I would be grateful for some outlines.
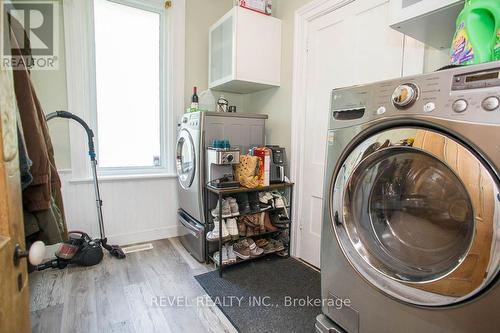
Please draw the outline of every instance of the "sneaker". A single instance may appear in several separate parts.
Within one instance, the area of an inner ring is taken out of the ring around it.
[[[213,229],[207,233],[206,238],[209,241],[214,241],[219,240],[220,236],[219,231],[219,220],[216,216],[213,221],[214,225]],[[223,219],[222,224],[222,239],[225,240],[229,239],[229,233]]]
[[[236,198],[231,197],[226,198],[226,199],[228,202],[230,207],[231,215],[234,216],[238,216],[239,214],[239,209]]]
[[[219,265],[220,261],[219,260],[220,256],[219,258],[220,254],[219,251],[217,251],[213,254],[212,258],[213,256],[213,260],[214,260],[216,265]]]
[[[253,240],[254,239],[249,238],[244,240],[247,242],[248,246],[248,248],[251,250],[249,251],[254,250],[257,246]]]
[[[228,232],[227,226],[225,221],[227,220],[222,220],[222,237],[225,238],[230,237],[229,230]]]
[[[228,253],[227,248],[228,247],[224,246],[221,251],[222,251],[222,264],[224,265],[228,264],[229,260],[228,257]]]
[[[290,220],[286,214],[283,213],[285,212],[273,212],[270,216],[271,223],[275,226],[280,227],[287,227],[288,224],[290,224]]]
[[[271,244],[272,242],[276,252],[284,250],[285,248],[282,242],[278,240],[271,240]]]
[[[267,205],[272,204],[274,203],[273,198],[274,198],[270,192],[259,192],[259,201],[262,203]]]
[[[280,192],[276,191],[272,193],[272,195],[274,198],[274,207],[277,208],[286,208],[287,205],[286,200],[286,199]]]
[[[239,237],[239,232],[238,225],[235,218],[230,218],[226,220],[226,223],[228,232],[232,239],[238,239]]]
[[[238,260],[236,260],[236,256],[234,250],[233,245],[229,245],[227,248],[228,258],[228,263],[234,263]]]
[[[250,256],[252,257],[256,257],[262,255],[264,251],[262,248],[258,247],[252,239],[248,239],[249,246],[250,250]]]
[[[228,201],[224,199],[222,199],[222,218],[227,218],[232,216],[230,206]],[[217,205],[212,211],[212,216],[217,217],[219,216],[219,201],[217,201]]]
[[[233,245],[233,250],[236,256],[240,258],[241,259],[245,260],[250,258],[250,250],[248,245],[248,241],[247,243],[245,238],[244,240],[238,242]]]
[[[265,245],[263,249],[265,255],[266,254],[271,253],[276,251],[274,245],[274,243],[270,241],[267,245]]]
[[[249,203],[248,194],[244,192],[238,194],[236,200],[237,198],[237,204],[239,209],[239,213],[241,214],[245,214],[249,212],[250,212],[250,207]]]

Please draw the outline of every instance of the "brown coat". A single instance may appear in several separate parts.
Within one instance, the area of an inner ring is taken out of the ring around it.
[[[31,212],[46,210],[51,208],[51,200],[53,196],[62,212],[61,192],[60,194],[61,183],[56,168],[54,158],[54,153],[45,118],[43,111],[35,91],[27,68],[23,65],[21,69],[17,69],[13,71],[14,81],[14,86],[28,154],[30,159],[33,163],[30,172],[33,177],[33,182],[23,193],[23,202],[25,209]],[[13,56],[22,56],[15,36],[22,36],[24,32],[21,25],[15,20],[11,18],[11,32],[16,31],[16,34],[11,33],[11,43]]]

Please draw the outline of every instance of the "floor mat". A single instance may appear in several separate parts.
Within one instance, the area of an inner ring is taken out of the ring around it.
[[[224,313],[236,328],[242,333],[261,332],[314,332],[315,317],[321,313],[320,273],[314,270],[297,260],[292,258],[285,259],[271,256],[243,264],[229,267],[224,270],[222,279],[216,271],[194,276],[214,302]]]

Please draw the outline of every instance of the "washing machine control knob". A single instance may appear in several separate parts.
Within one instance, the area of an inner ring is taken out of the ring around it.
[[[467,110],[468,105],[467,101],[463,99],[459,99],[454,102],[452,106],[453,111],[457,113],[461,113]]]
[[[418,86],[412,83],[408,83],[400,85],[396,88],[392,96],[392,102],[395,107],[399,109],[404,109],[410,107],[417,100],[419,91]]]
[[[483,109],[487,111],[493,111],[500,107],[500,101],[498,97],[491,96],[493,97],[489,97],[483,100],[482,105]]]

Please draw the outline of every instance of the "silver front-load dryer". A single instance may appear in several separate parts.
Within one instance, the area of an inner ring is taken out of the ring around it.
[[[324,196],[326,200],[322,229],[321,268],[323,311],[316,324],[317,331],[381,332],[495,332],[500,326],[500,287],[498,281],[500,262],[500,190],[499,186],[500,146],[497,139],[500,131],[500,62],[449,70],[440,72],[333,91],[328,138]]]
[[[202,193],[200,187],[200,178],[201,167],[200,163],[201,157],[200,155],[201,125],[200,113],[192,113],[183,115],[178,131],[176,149],[176,166],[178,182],[178,198],[180,208],[198,222],[204,222],[202,211]]]

